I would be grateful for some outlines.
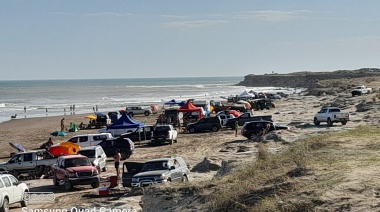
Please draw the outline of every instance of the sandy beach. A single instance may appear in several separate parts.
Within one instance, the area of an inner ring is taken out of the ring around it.
[[[255,115],[272,115],[275,121],[289,125],[291,130],[282,130],[273,132],[267,139],[268,146],[270,152],[279,152],[289,144],[302,138],[325,133],[352,129],[360,125],[378,125],[378,112],[369,117],[367,113],[356,112],[358,103],[363,103],[375,107],[379,107],[379,103],[372,103],[372,97],[376,95],[356,97],[352,97],[347,93],[338,93],[333,95],[308,96],[304,93],[295,95],[275,101],[277,107],[270,110],[255,111]],[[236,138],[232,130],[223,129],[215,133],[201,133],[191,134],[180,132],[177,144],[152,147],[145,145],[137,145],[134,153],[129,160],[140,161],[173,155],[181,155],[193,169],[189,177],[189,182],[209,181],[219,169],[206,170],[196,169],[206,157],[208,162],[220,167],[223,160],[231,161],[237,166],[256,159],[258,143],[249,141],[240,135]],[[43,204],[31,203],[27,208],[52,208],[89,207],[106,205],[115,208],[123,208],[127,207],[142,211],[141,194],[132,194],[128,192],[116,197],[107,197],[101,198],[97,197],[98,190],[87,186],[78,186],[71,192],[64,192],[63,188],[53,186],[51,178],[25,181],[33,191],[51,191],[57,194],[55,204],[47,203]],[[38,148],[41,144],[47,141],[51,132],[60,129],[60,121],[64,116],[66,127],[71,122],[78,124],[82,122],[86,123],[85,114],[52,117],[34,118],[21,118],[0,124],[0,134],[3,140],[1,156],[5,161],[11,152],[15,152],[7,142],[16,142],[28,149]],[[351,120],[345,127],[338,123],[331,127],[325,125],[317,126],[312,125],[313,116],[322,106],[335,104],[351,115]],[[96,129],[69,133],[67,137],[52,137],[54,143],[62,142],[74,135],[96,133]],[[158,114],[148,116],[134,116],[135,120],[148,124],[154,124]],[[101,177],[105,179],[110,176],[114,175],[113,160],[108,158],[108,171],[101,173]],[[10,211],[20,211],[20,206],[12,205]],[[143,211],[149,211],[146,206]],[[152,208],[158,206],[153,204]]]

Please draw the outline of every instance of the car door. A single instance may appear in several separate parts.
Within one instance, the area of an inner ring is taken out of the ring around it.
[[[19,181],[13,176],[10,175],[9,178],[11,182],[11,186],[13,190],[14,200],[16,202],[21,201],[23,197],[23,192],[24,192],[22,187],[19,185]]]
[[[59,178],[60,180],[65,178],[64,168],[61,167],[65,167],[65,160],[58,160],[57,169],[55,169],[55,174],[58,180]]]
[[[23,160],[22,165],[23,163],[23,169],[34,169],[36,165],[36,159],[38,158],[32,158],[36,156],[35,155],[34,153],[26,153],[24,154],[23,155]]]
[[[9,161],[9,165],[11,166],[10,170],[22,170],[23,166],[23,154],[16,154],[18,155],[14,155]]]
[[[14,193],[11,181],[10,180],[8,177],[9,176],[5,176],[1,177],[3,182],[4,182],[5,187],[4,190],[7,194],[8,192],[9,198],[9,204],[11,204],[15,202],[14,197]]]
[[[99,145],[99,148],[96,148],[96,155],[99,161],[99,166],[101,169],[105,167],[106,165],[106,161],[107,157],[106,157],[105,153],[101,147]]]

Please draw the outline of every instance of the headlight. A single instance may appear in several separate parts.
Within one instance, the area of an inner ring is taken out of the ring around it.
[[[98,175],[100,173],[96,170],[94,170],[93,173],[94,176]]]
[[[68,176],[69,174],[69,177],[76,177],[76,173],[74,172],[69,172]]]

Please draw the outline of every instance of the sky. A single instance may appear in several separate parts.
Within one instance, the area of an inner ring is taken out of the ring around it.
[[[205,76],[244,76],[250,74],[285,73],[304,71],[330,71],[380,67],[380,0],[320,0],[316,1],[298,0],[194,0],[190,1],[178,0],[154,0],[149,1],[133,0],[0,0],[0,80],[76,79],[129,78],[153,78]]]

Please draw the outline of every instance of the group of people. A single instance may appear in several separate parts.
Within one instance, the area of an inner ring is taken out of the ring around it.
[[[156,124],[172,124],[172,117],[168,116],[167,116],[164,114],[160,114],[157,119]]]

